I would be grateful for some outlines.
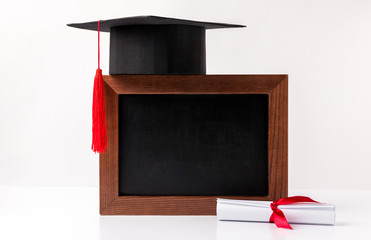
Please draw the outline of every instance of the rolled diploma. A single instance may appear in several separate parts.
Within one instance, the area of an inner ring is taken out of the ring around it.
[[[271,201],[252,201],[242,200],[220,199],[217,199],[217,216],[218,220],[243,221],[265,222],[269,222],[272,211],[270,207]],[[326,204],[322,203],[318,204],[310,203],[302,203],[298,204],[280,205],[278,207],[284,214],[289,223],[315,224],[334,225],[335,223],[335,206],[331,204]]]

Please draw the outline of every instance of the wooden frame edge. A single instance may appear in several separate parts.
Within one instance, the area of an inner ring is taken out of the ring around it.
[[[118,196],[118,94],[167,94],[187,94],[191,93],[202,94],[222,93],[231,94],[265,94],[269,95],[268,152],[268,174],[269,192],[268,196],[250,197],[222,196],[223,198],[246,199],[275,200],[287,196],[288,185],[288,75],[187,75],[183,76],[175,75],[122,75],[112,76],[104,76],[107,120],[107,128],[114,131],[108,131],[108,145],[107,152],[100,155],[100,215],[216,215],[216,196]],[[272,169],[279,169],[279,171],[272,171]],[[188,85],[183,83],[188,80]]]

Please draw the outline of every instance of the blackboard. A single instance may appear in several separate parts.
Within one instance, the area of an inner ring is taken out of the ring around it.
[[[268,94],[120,94],[118,100],[119,142],[119,196],[126,196],[138,195],[143,196],[268,196]]]

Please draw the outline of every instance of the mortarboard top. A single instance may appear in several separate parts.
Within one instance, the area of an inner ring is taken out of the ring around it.
[[[110,74],[206,74],[206,57],[205,34],[205,29],[232,28],[240,28],[246,26],[232,24],[205,22],[187,20],[154,16],[138,16],[132,17],[120,18],[100,21],[100,31],[105,32],[110,32]],[[98,21],[93,22],[66,24],[71,27],[96,31],[98,26]]]
[[[110,32],[111,27],[125,26],[132,25],[186,25],[193,26],[202,27],[206,29],[232,28],[246,27],[243,25],[228,24],[222,23],[204,22],[187,20],[172,18],[161,17],[155,16],[136,16],[134,17],[129,17],[121,18],[106,20],[101,20],[100,25],[100,31],[105,32]],[[83,29],[90,30],[97,30],[98,21],[94,21],[92,22],[67,24],[67,26]]]

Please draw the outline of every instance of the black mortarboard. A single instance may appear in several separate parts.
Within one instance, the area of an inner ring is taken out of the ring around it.
[[[105,106],[104,85],[102,71],[100,68],[99,31],[110,32],[110,59],[109,74],[206,74],[206,62],[205,29],[245,27],[244,26],[218,23],[202,22],[160,17],[152,16],[139,16],[135,17],[123,18],[84,23],[68,24],[68,26],[85,29],[98,31],[98,67],[94,80],[92,126],[92,151],[101,153],[105,152],[107,145],[107,138]]]
[[[153,16],[138,16],[100,21],[100,31],[105,32],[110,32],[110,57],[109,74],[206,74],[206,62],[205,29],[232,28],[246,27],[242,25],[238,25],[219,23],[203,22],[161,17]],[[68,24],[68,26],[73,27],[90,30],[98,30],[98,21],[93,22]]]

